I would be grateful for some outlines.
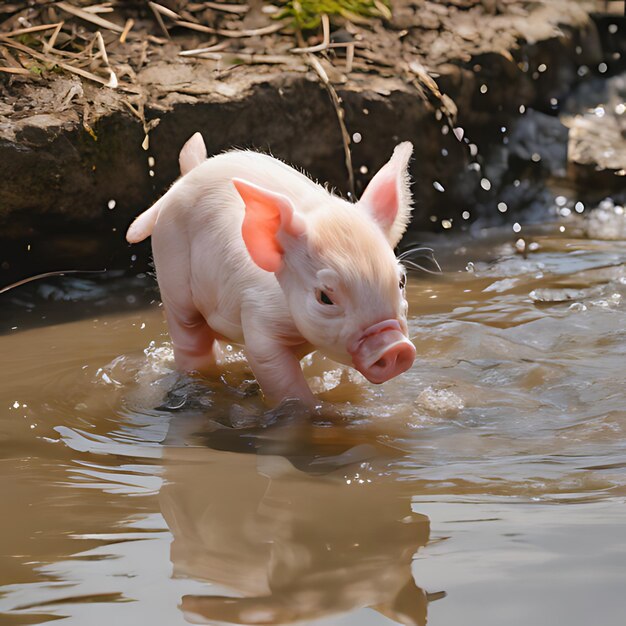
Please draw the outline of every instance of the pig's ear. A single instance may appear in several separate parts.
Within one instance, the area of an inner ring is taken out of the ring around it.
[[[275,273],[281,269],[284,253],[283,243],[290,237],[298,237],[305,233],[305,223],[295,212],[292,202],[285,196],[262,188],[241,179],[233,179],[233,183],[242,199],[245,205],[245,214],[242,226],[242,236],[247,249],[253,261],[262,269]]]
[[[375,175],[365,190],[358,204],[362,206],[368,211],[383,230],[392,248],[399,243],[409,221],[412,205],[408,167],[413,148],[411,142],[404,142],[396,146],[391,158]]]

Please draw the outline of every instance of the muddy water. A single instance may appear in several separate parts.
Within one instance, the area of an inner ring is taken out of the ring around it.
[[[587,240],[548,226],[536,232],[527,258],[516,252],[509,234],[491,236],[473,244],[442,244],[439,255],[443,276],[415,276],[410,280],[411,334],[420,355],[412,371],[380,388],[317,357],[306,361],[307,376],[326,404],[320,414],[308,417],[296,404],[264,411],[255,384],[236,350],[229,351],[223,380],[210,382],[176,375],[159,306],[51,326],[24,329],[20,308],[14,307],[16,329],[0,337],[0,624],[136,624],[157,626],[189,623],[292,623],[356,626],[389,624],[480,625],[550,624],[622,626],[626,610],[626,243]],[[82,305],[67,301],[68,318]],[[47,313],[39,303],[33,313]]]

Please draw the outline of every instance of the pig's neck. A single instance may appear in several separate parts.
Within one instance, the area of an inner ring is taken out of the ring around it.
[[[262,290],[254,288],[246,290],[242,295],[242,320],[253,317],[255,322],[255,327],[267,337],[277,341],[286,346],[297,346],[299,350],[308,344],[294,323],[285,295],[278,281],[274,279],[271,289],[267,283]]]

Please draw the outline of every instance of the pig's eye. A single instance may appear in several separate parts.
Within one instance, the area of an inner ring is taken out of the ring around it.
[[[405,287],[406,285],[406,275],[403,274],[400,279],[399,286],[399,287],[402,291]]]
[[[331,299],[327,294],[326,292],[319,290],[317,292],[317,300],[322,304],[329,305],[333,305],[334,303]]]

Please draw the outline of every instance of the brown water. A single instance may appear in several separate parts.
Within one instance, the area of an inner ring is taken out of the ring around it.
[[[396,623],[422,625],[584,625],[623,626],[626,618],[626,242],[586,241],[547,226],[532,239],[540,247],[525,258],[515,252],[509,235],[440,249],[443,276],[415,276],[410,280],[411,334],[420,355],[411,372],[379,388],[316,357],[306,364],[308,377],[327,403],[321,415],[308,416],[295,404],[266,412],[236,350],[223,381],[209,382],[176,375],[159,306],[42,328],[18,329],[0,337],[0,564],[0,624],[35,624],[54,619],[63,624],[172,626],[189,622],[263,624],[302,622],[319,625],[370,626]],[[65,303],[70,316],[80,304]]]

